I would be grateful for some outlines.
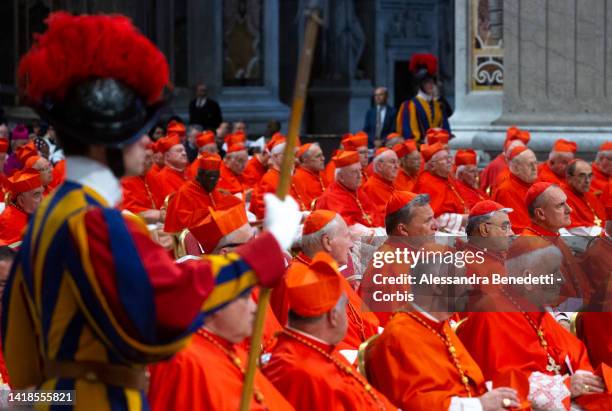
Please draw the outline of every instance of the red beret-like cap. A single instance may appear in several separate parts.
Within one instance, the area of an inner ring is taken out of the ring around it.
[[[9,144],[9,140],[5,138],[0,138],[0,153],[6,153],[8,150]]]
[[[196,138],[196,143],[199,148],[209,144],[215,143],[215,133],[212,131],[208,130],[198,134]]]
[[[158,140],[157,143],[157,147],[159,152],[161,153],[165,153],[171,149],[173,147],[181,144],[180,137],[176,134],[172,134]]]
[[[270,152],[278,145],[286,143],[286,138],[283,134],[279,133],[275,133],[271,138],[269,142],[266,145],[266,149]]]
[[[226,153],[232,153],[240,151],[245,151],[247,150],[245,145],[242,143],[234,143],[230,145],[229,145],[227,149]]]
[[[404,142],[404,144],[407,148],[408,150],[408,154],[418,150],[418,148],[416,142],[413,140],[408,140]]]
[[[437,142],[444,144],[448,144],[450,138],[450,134],[447,130],[439,128],[431,128],[427,130],[426,137],[427,144],[431,145]]]
[[[405,143],[401,143],[394,145],[392,149],[394,150],[396,154],[398,158],[398,159],[403,157],[410,153],[409,149]]]
[[[490,200],[483,200],[475,204],[471,209],[469,213],[469,218],[477,217],[496,212],[502,211],[508,213],[513,211],[513,208],[508,208],[494,201]]]
[[[297,149],[296,156],[298,158],[300,158],[312,147],[312,143],[307,143],[302,145]]]
[[[39,154],[37,149],[33,141],[31,141],[26,144],[19,147],[16,151],[16,156],[21,163],[24,165],[28,158],[29,158],[33,156],[37,156]]]
[[[245,207],[241,204],[240,204],[225,210],[217,210],[209,209],[210,212],[202,222],[195,226],[188,229],[202,246],[206,253],[211,253],[217,246],[222,238],[248,223]]]
[[[612,141],[607,141],[600,146],[599,151],[612,151]]]
[[[337,168],[345,167],[360,162],[360,158],[358,152],[354,151],[342,151],[338,153],[332,159]]]
[[[8,185],[8,191],[14,196],[20,193],[27,192],[42,186],[42,182],[40,177],[40,173],[36,170],[29,168],[24,169],[16,171],[12,176],[7,179]]]
[[[42,157],[38,155],[33,155],[35,156],[30,156],[26,161],[24,165],[24,168],[33,168],[37,161],[41,159]]]
[[[387,147],[380,147],[375,151],[374,158],[375,158],[386,152],[391,151],[393,151]]]
[[[206,170],[219,170],[222,161],[221,157],[217,154],[205,152],[200,155],[198,159],[199,163],[199,168]]]
[[[287,271],[285,279],[286,284],[290,310],[303,317],[317,317],[330,311],[336,305],[342,294],[342,287],[340,275],[336,262],[330,255],[324,252],[317,253],[308,267],[300,264],[293,264]]]
[[[317,232],[323,228],[329,223],[337,216],[336,212],[328,210],[315,210],[308,216],[304,222],[302,233],[304,235],[311,234]]]
[[[528,131],[519,129],[515,126],[511,126],[507,131],[505,142],[507,143],[507,142],[515,140],[519,140],[523,142],[526,146],[529,143],[530,139],[530,134]]]
[[[245,143],[247,139],[247,137],[245,133],[241,131],[237,131],[239,132],[231,133],[227,134],[224,140],[227,146],[234,145],[232,144],[239,143]]]
[[[367,134],[364,135],[360,133],[356,133],[355,135],[345,135],[342,140],[342,145],[344,150],[351,151],[355,151],[361,147],[367,146],[367,141],[368,139]]]
[[[519,155],[524,152],[528,150],[528,149],[526,146],[522,145],[520,146],[514,147],[510,153],[509,158],[509,160],[512,160]]]
[[[186,130],[186,128],[184,124],[179,122],[175,120],[173,120],[168,123],[167,129],[167,133],[168,135],[172,134],[176,134],[180,137],[181,137],[185,134]]]
[[[395,132],[391,132],[393,133],[389,133],[386,137],[387,142],[388,141],[397,138],[402,138],[404,137],[400,134]]]
[[[530,187],[527,192],[525,198],[525,204],[528,208],[533,202],[533,201],[547,189],[554,184],[550,182],[537,182]]]
[[[551,151],[558,152],[565,152],[576,153],[577,149],[577,145],[575,142],[563,139],[560,139],[556,140]]]
[[[386,214],[387,216],[394,213],[398,211],[412,201],[418,194],[412,192],[406,191],[401,191],[395,190],[387,203],[386,210]]]
[[[461,150],[457,150],[455,157],[455,166],[466,165],[477,165],[477,156],[476,152],[472,149],[467,149],[463,150],[459,149]]]
[[[421,153],[425,161],[429,161],[433,156],[435,154],[440,151],[445,150],[446,150],[446,145],[439,142],[430,145],[428,144],[423,144],[421,147]]]

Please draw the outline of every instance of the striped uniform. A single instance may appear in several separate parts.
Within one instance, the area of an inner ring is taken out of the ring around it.
[[[2,344],[13,389],[35,386],[48,390],[76,390],[76,410],[135,410],[148,409],[144,393],[137,390],[74,379],[46,379],[43,369],[44,360],[73,361],[92,361],[137,367],[169,357],[185,345],[191,333],[201,326],[205,316],[246,292],[256,283],[258,277],[263,284],[268,279],[279,278],[284,270],[282,253],[272,235],[267,233],[227,256],[207,256],[204,261],[191,261],[178,265],[174,263],[165,250],[151,240],[143,223],[134,219],[125,219],[118,210],[107,207],[104,199],[89,187],[68,181],[42,202],[30,223],[7,284],[2,307]]]
[[[448,120],[444,114],[442,104],[437,100],[430,102],[419,96],[415,97],[402,103],[398,111],[396,122],[396,128],[397,132],[407,139],[413,139],[420,143],[425,143],[425,136],[428,129],[433,128],[442,128],[450,132],[450,128]]]

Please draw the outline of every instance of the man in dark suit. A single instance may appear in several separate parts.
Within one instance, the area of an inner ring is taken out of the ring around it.
[[[387,135],[395,131],[396,125],[395,120],[397,112],[395,108],[391,107],[387,104],[387,99],[388,95],[386,87],[377,87],[374,92],[374,106],[367,111],[365,121],[364,130],[368,135],[368,144],[369,148],[376,148],[382,146]]]
[[[198,124],[202,126],[204,130],[216,130],[222,121],[222,116],[220,108],[217,102],[208,97],[207,92],[207,86],[204,84],[198,84],[196,88],[196,97],[189,103],[189,120],[190,124]]]

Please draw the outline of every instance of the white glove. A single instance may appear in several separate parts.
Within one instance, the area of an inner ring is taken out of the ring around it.
[[[275,237],[282,249],[289,250],[296,236],[302,216],[299,210],[299,206],[291,196],[287,195],[283,202],[274,194],[268,193],[264,195],[265,211],[263,228],[267,230]]]

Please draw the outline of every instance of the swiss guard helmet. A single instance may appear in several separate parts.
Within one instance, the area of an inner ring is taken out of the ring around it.
[[[56,129],[60,143],[73,142],[84,145],[99,145],[107,147],[110,153],[137,141],[155,124],[166,101],[163,96],[164,90],[169,84],[169,71],[166,59],[159,49],[137,29],[127,17],[119,15],[85,15],[75,16],[65,12],[51,13],[47,21],[48,28],[45,33],[36,36],[34,44],[20,62],[18,70],[20,89],[27,102],[39,115]]]
[[[436,80],[438,71],[438,60],[434,55],[427,53],[416,53],[411,56],[409,63],[409,70],[412,75],[419,85],[420,88],[425,82],[431,80]]]

